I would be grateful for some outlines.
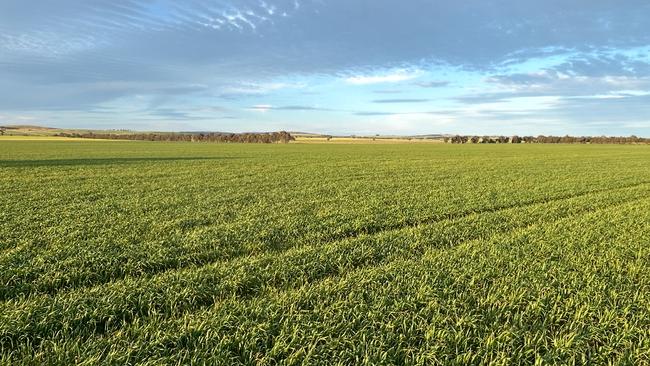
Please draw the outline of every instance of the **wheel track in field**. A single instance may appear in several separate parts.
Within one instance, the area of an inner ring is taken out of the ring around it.
[[[400,230],[405,228],[423,226],[433,224],[447,220],[454,220],[461,219],[470,215],[497,212],[518,207],[524,207],[555,202],[598,193],[627,189],[647,184],[649,182],[643,182],[612,188],[607,188],[594,190],[571,195],[556,196],[550,199],[529,201],[528,203],[520,205],[507,205],[481,210],[470,211],[429,219],[431,220],[421,220],[417,222],[384,227],[372,228],[343,235],[331,239],[320,241],[319,244],[323,245],[329,243],[343,240],[356,238],[362,235],[375,235],[385,232]],[[157,274],[171,270],[180,269],[188,267],[198,267],[221,261],[219,260],[224,256],[211,256],[207,253],[209,258],[205,260],[199,260],[179,265],[170,265],[162,264],[156,268],[141,275],[144,277],[150,277]],[[74,285],[74,280],[72,286],[65,287],[65,291],[83,287],[91,287],[105,283],[112,282],[117,279],[127,277],[132,275],[120,273],[105,280],[79,285]],[[267,252],[280,253],[291,248],[309,245],[306,243],[298,243],[297,245],[275,249],[270,248]],[[223,260],[224,264],[230,261],[251,254],[244,251]],[[59,288],[49,288],[44,291],[30,291],[29,296],[33,293],[39,293],[54,294],[58,292]],[[0,300],[6,300],[13,297],[0,294]]]
[[[361,270],[377,267],[382,267],[388,265],[397,260],[408,260],[418,262],[422,258],[416,258],[417,255],[423,255],[429,251],[438,250],[442,251],[451,250],[457,247],[476,241],[489,241],[510,231],[523,230],[528,231],[546,225],[570,220],[589,215],[620,209],[633,203],[639,202],[639,198],[631,198],[625,200],[589,209],[584,209],[574,213],[547,220],[540,221],[530,224],[515,225],[505,230],[500,230],[492,233],[484,237],[476,237],[446,245],[426,244],[419,244],[417,249],[412,248],[415,253],[409,253],[409,257],[404,257],[391,255],[387,255],[376,261],[364,264],[350,266],[350,269],[340,273],[331,272],[326,275],[317,277],[298,286],[279,286],[263,287],[263,291],[257,292],[246,291],[241,294],[237,293],[239,299],[248,299],[258,297],[266,291],[270,289],[284,292],[304,286],[311,286],[322,281],[333,278],[347,276]],[[330,242],[331,246],[336,242]]]
[[[234,288],[218,295],[203,299],[188,306],[177,308],[167,311],[163,308],[141,313],[109,314],[99,319],[68,319],[65,323],[69,330],[73,328],[75,323],[82,328],[81,334],[74,334],[75,330],[68,336],[83,339],[116,331],[133,323],[135,319],[150,319],[152,314],[157,314],[156,319],[171,319],[182,314],[191,314],[222,301],[231,300],[251,300],[270,292],[284,292],[307,286],[312,286],[327,279],[345,276],[373,267],[385,266],[397,260],[410,258],[415,259],[419,252],[425,253],[433,250],[446,250],[477,240],[490,240],[509,231],[523,228],[526,230],[556,222],[569,220],[596,212],[612,210],[639,200],[635,198],[631,198],[626,200],[598,207],[586,208],[572,214],[530,224],[516,225],[506,230],[499,230],[483,237],[472,238],[448,245],[438,246],[434,243],[422,243],[418,245],[418,250],[405,257],[387,254],[378,258],[372,258],[348,265],[342,269],[332,264],[334,270],[318,273],[307,279],[276,281],[270,284],[265,284],[256,289],[248,289]],[[4,347],[19,344],[23,341],[28,341],[35,345],[57,333],[60,326],[49,325],[53,327],[49,331],[43,328],[38,318],[28,321],[29,327],[37,327],[37,335],[32,332],[6,332],[0,333],[0,339]],[[36,308],[30,314],[36,313],[49,314],[53,309]],[[82,296],[82,305],[87,304]],[[111,319],[119,321],[110,323]],[[238,273],[230,273],[231,277]],[[228,281],[224,277],[221,281]]]
[[[18,252],[28,252],[34,248],[40,246],[48,246],[42,242],[32,241],[11,245],[0,243],[0,260]],[[250,195],[250,192],[245,191],[235,194],[231,194],[227,197],[211,203],[215,205],[235,202],[240,199],[243,199]],[[286,182],[281,183],[266,183],[260,188],[258,183],[255,189],[278,189],[282,187],[286,187]],[[349,183],[351,179],[344,177],[340,178],[334,178],[328,179],[323,183],[332,184],[344,181]],[[312,204],[331,203],[339,200],[336,198],[329,198],[327,199],[313,200],[308,203]],[[275,216],[280,216],[288,214],[299,214],[300,208],[290,208],[290,210],[275,214]],[[316,179],[309,183],[309,188],[294,193],[300,195],[303,191],[312,189],[317,186],[322,186],[322,180],[320,185]],[[447,176],[440,176],[433,179],[429,179],[428,182],[437,182],[447,180],[451,178]],[[405,179],[401,179],[399,183],[410,183],[420,181],[416,178],[409,178]],[[59,207],[64,208],[68,206],[70,202],[66,201],[51,205],[54,207]],[[361,178],[365,178],[368,174],[352,177],[355,182]],[[34,199],[35,202],[41,203],[42,199]],[[327,239],[322,242],[332,241],[337,239]],[[201,225],[197,227],[210,226],[211,225]],[[0,302],[3,296],[0,293]],[[39,206],[39,210],[44,208]]]
[[[642,186],[650,183],[650,181],[643,181],[643,182],[611,188],[602,188],[571,195],[561,195],[547,199],[535,200],[526,202],[520,205],[514,204],[510,204],[498,206],[477,210],[470,210],[434,217],[427,219],[391,225],[385,225],[381,227],[377,227],[371,226],[366,229],[358,230],[336,236],[331,239],[330,238],[324,243],[355,238],[364,235],[373,235],[384,232],[416,227],[423,225],[434,224],[446,220],[452,220],[461,219],[470,215],[479,214],[492,213],[519,207],[523,208],[541,204],[551,203],[570,199],[588,195],[627,189]]]
[[[0,242],[0,259],[13,253],[20,250],[27,250],[33,245],[29,243],[19,244],[11,247]],[[340,178],[332,178],[328,179],[324,182],[315,178],[309,184],[310,188],[293,192],[299,196],[305,190],[309,190],[313,187],[317,186],[321,187],[324,183],[331,184],[345,181],[349,183],[350,179],[346,177]],[[243,199],[249,196],[250,192],[245,191],[243,192],[234,192],[229,194],[227,198],[223,198],[212,202],[213,205],[226,204],[231,202],[235,202],[239,199]],[[256,190],[265,190],[272,189],[276,190],[286,186],[287,182],[282,183],[267,183],[262,185],[256,184]],[[326,202],[330,203],[338,201],[336,198],[312,200],[310,203],[315,204]],[[428,182],[437,182],[447,180],[451,178],[447,176],[441,176],[433,179],[429,179]],[[53,204],[50,206],[64,208],[71,203],[66,201]],[[417,178],[400,179],[401,183],[419,182]],[[300,209],[292,209],[276,215],[277,216],[289,213],[294,213]],[[43,210],[41,198],[32,199],[39,204],[39,209]],[[355,180],[366,177],[362,175],[359,177],[351,177]],[[213,187],[213,189],[221,189],[221,187]],[[168,177],[167,174],[162,177]],[[177,175],[182,177],[182,174]]]
[[[257,296],[264,291],[270,289],[282,289],[282,291],[301,286],[306,286],[313,282],[336,276],[345,274],[358,269],[380,265],[401,258],[400,256],[394,257],[390,255],[385,255],[379,258],[372,258],[368,261],[364,260],[359,263],[346,267],[346,271],[342,273],[339,271],[330,271],[312,278],[306,282],[283,282],[275,283],[271,286],[261,286],[257,289],[242,291],[234,289],[226,294],[219,294],[221,296],[211,297],[206,301],[195,303],[192,306],[181,308],[185,310],[181,313],[186,313],[188,309],[199,309],[206,306],[210,306],[220,299],[226,298],[234,296],[238,298],[252,298]],[[574,217],[586,215],[598,211],[610,210],[620,206],[628,204],[635,201],[634,197],[624,201],[610,204],[599,208],[588,207],[569,215],[560,216],[555,219],[530,224],[516,225],[507,230],[503,230],[497,231],[483,237],[476,237],[466,240],[462,240],[451,245],[443,245],[438,247],[437,244],[429,243],[420,246],[425,250],[443,249],[444,250],[455,247],[464,243],[479,240],[488,240],[495,236],[502,235],[515,230],[540,224],[547,224],[562,220],[568,220]],[[137,314],[137,317],[142,317],[146,318],[149,314],[145,313]],[[165,309],[158,309],[157,313],[165,313]],[[220,279],[221,281],[228,280],[227,276]],[[226,273],[231,277],[237,273]],[[311,249],[316,251],[321,249],[316,247]],[[331,268],[338,268],[334,263]],[[175,315],[173,310],[169,317]],[[120,313],[115,317],[120,318]]]
[[[248,251],[243,251],[226,258],[221,255],[204,254],[205,260],[200,259],[193,262],[189,261],[176,265],[162,264],[158,266],[152,266],[152,270],[138,276],[148,278],[167,272],[181,270],[187,268],[197,268],[221,262],[226,265],[230,262],[242,257],[258,257],[268,253],[278,254],[294,248],[298,248],[310,245],[321,246],[341,241],[354,239],[363,236],[372,236],[405,229],[436,224],[441,222],[459,220],[472,215],[478,215],[503,211],[516,208],[524,208],[536,205],[542,205],[585,196],[634,188],[649,184],[650,182],[644,181],[617,187],[595,189],[575,194],[561,195],[546,199],[533,200],[520,205],[512,204],[492,207],[487,209],[460,212],[455,214],[443,215],[426,220],[422,220],[380,227],[368,227],[363,230],[359,230],[337,236],[332,236],[316,244],[300,243],[296,245],[279,248],[270,248],[263,253],[251,255]],[[52,287],[47,284],[40,285],[44,288],[26,286],[21,290],[12,289],[5,286],[0,286],[0,303],[21,296],[27,297],[40,294],[53,295],[70,291],[81,288],[90,288],[118,281],[125,278],[134,276],[127,273],[120,273],[100,281],[88,283],[83,283],[83,278],[71,281],[71,285],[64,287]]]
[[[338,284],[345,282],[354,286],[355,279],[366,278],[365,273],[369,273],[373,281],[378,278],[382,278],[382,274],[403,267],[415,266],[425,261],[432,261],[431,255],[435,255],[435,248],[426,251],[422,258],[405,258],[385,263],[369,268],[362,268],[345,273],[340,276],[329,277],[299,287],[278,291],[269,291],[254,299],[247,299],[227,298],[211,309],[199,309],[181,318],[171,317],[153,325],[153,329],[172,337],[165,340],[170,344],[177,344],[176,340],[182,339],[186,341],[199,338],[205,331],[205,327],[201,329],[202,321],[209,321],[210,317],[223,319],[224,315],[230,315],[229,310],[234,307],[236,312],[235,318],[240,317],[244,318],[251,317],[257,321],[268,322],[279,321],[283,314],[275,313],[268,316],[258,309],[260,305],[273,304],[281,308],[300,301],[305,295],[311,292],[318,292],[317,298],[327,298],[332,294],[338,295],[334,285],[324,283],[329,279]],[[133,332],[133,328],[130,324],[126,329],[108,334],[106,339],[92,338],[88,341],[91,345],[96,339],[100,343],[107,341],[112,344],[130,342],[141,345],[145,354],[156,351],[155,347],[150,347],[142,342],[148,340],[142,333]],[[596,215],[614,210],[628,210],[631,204],[636,204],[635,200],[630,200],[623,204],[619,204],[609,207],[588,212],[578,216]],[[549,224],[573,219],[575,217],[568,217],[563,219],[537,223],[516,234],[525,235]],[[228,334],[229,329],[236,328],[236,324],[225,324],[218,322],[214,325],[223,325],[217,332]],[[275,331],[267,336],[275,338],[282,335],[282,331]],[[194,342],[187,342],[183,347],[190,349]],[[148,325],[152,323],[146,321],[135,326]],[[473,240],[461,244],[474,245]],[[646,199],[642,201],[647,205],[650,201]],[[486,240],[490,240],[502,234],[498,234]],[[393,266],[396,262],[400,266]],[[453,250],[459,247],[448,248]],[[397,274],[404,273],[398,270]],[[332,304],[329,308],[336,306]],[[481,244],[482,240],[477,243]]]

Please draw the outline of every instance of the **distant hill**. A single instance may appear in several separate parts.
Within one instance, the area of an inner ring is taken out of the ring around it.
[[[0,126],[0,128],[3,128],[9,130],[30,130],[34,131],[45,130],[55,130],[56,128],[42,126],[32,125],[3,125],[5,126]]]

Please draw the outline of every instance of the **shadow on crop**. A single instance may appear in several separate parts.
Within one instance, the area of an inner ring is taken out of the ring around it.
[[[98,158],[76,159],[55,159],[33,160],[0,160],[0,167],[45,167],[68,166],[108,165],[131,164],[149,162],[172,162],[211,161],[239,159],[238,157],[154,157],[134,157],[132,158]]]

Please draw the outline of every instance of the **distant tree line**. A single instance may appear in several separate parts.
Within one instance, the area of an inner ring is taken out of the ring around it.
[[[571,136],[543,136],[545,135],[533,136],[469,136],[458,135],[450,137],[445,137],[445,142],[457,144],[474,143],[485,143],[489,144],[496,143],[559,143],[582,144],[645,144],[650,143],[650,138],[643,138],[632,135],[628,137],[595,136],[583,136],[579,137]]]
[[[153,141],[174,141],[197,142],[245,143],[287,143],[296,139],[290,133],[283,131],[278,132],[264,133],[131,133],[127,134],[87,132],[85,133],[59,133],[54,136],[96,139],[132,140]]]

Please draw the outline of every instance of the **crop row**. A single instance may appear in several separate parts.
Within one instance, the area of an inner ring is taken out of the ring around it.
[[[52,297],[43,296],[5,302],[1,308],[0,337],[5,348],[15,347],[17,343],[34,344],[55,334],[76,338],[82,338],[115,330],[134,321],[153,316],[175,317],[191,310],[211,305],[231,296],[244,298],[253,296],[270,288],[295,288],[320,279],[343,274],[352,269],[371,266],[397,259],[417,257],[430,248],[444,248],[470,240],[487,237],[537,223],[551,221],[634,200],[649,189],[643,185],[616,191],[596,193],[590,195],[485,213],[479,213],[456,219],[452,219],[415,227],[409,227],[373,235],[365,235],[323,245],[309,245],[289,250],[283,253],[268,253],[263,255],[216,263],[207,266],[169,272],[150,278],[130,278],[100,286],[72,291]]]
[[[117,215],[113,196],[91,206],[84,202],[66,206],[66,211],[75,212],[70,219],[78,218],[79,212],[87,212],[83,219],[72,226],[48,224],[40,230],[41,236],[0,255],[0,299],[8,299],[95,285],[130,276],[152,275],[166,270],[200,265],[268,251],[282,251],[292,247],[315,243],[324,243],[343,238],[460,217],[471,213],[491,211],[624,187],[620,182],[610,182],[606,185],[593,188],[559,182],[542,190],[523,194],[497,195],[490,201],[486,186],[498,189],[494,184],[477,184],[473,190],[464,188],[457,182],[449,186],[426,190],[417,186],[390,196],[365,197],[363,192],[368,187],[361,186],[354,189],[365,198],[357,202],[353,199],[345,205],[338,205],[340,200],[331,201],[323,200],[310,204],[301,196],[285,210],[282,203],[262,197],[237,217],[229,218],[222,213],[227,209],[211,210],[207,207],[188,206],[184,203],[159,197],[160,191],[152,197],[156,205],[169,205],[159,212],[147,213],[126,211]],[[230,202],[226,207],[247,207],[241,200]],[[123,203],[136,207],[140,205],[129,197]],[[281,211],[285,216],[265,215],[265,212]],[[632,186],[645,183],[637,180],[626,184]],[[354,190],[344,193],[353,197]],[[462,195],[455,194],[455,190],[462,190]],[[392,191],[384,187],[379,190]]]
[[[363,253],[378,247],[396,255],[389,260],[372,259],[363,266],[344,264],[328,276],[307,277],[318,272],[294,262],[273,261],[274,267],[252,264],[246,267],[233,266],[231,278],[208,278],[201,291],[209,291],[208,284],[234,284],[230,291],[221,289],[208,307],[185,313],[193,305],[177,303],[181,309],[149,309],[115,331],[101,332],[83,344],[77,343],[85,328],[79,323],[76,330],[72,311],[68,323],[55,324],[51,335],[42,334],[48,341],[36,346],[35,339],[24,332],[7,357],[37,360],[62,350],[60,357],[84,356],[93,361],[101,359],[120,363],[165,360],[184,363],[192,360],[273,363],[281,359],[291,363],[325,363],[332,358],[344,363],[420,363],[442,362],[473,363],[488,359],[498,362],[602,363],[608,361],[635,363],[650,361],[650,306],[649,247],[650,200],[644,199],[561,218],[537,220],[532,224],[447,247],[421,244],[399,253],[399,243],[418,243],[417,233],[403,232],[395,235],[378,236],[366,247],[360,243],[335,257],[330,251],[308,261],[312,264],[342,261],[363,257]],[[96,296],[87,296],[87,311],[104,311],[90,302]],[[106,305],[118,303],[116,292],[106,296]],[[65,314],[65,308],[49,309],[47,315]],[[186,285],[198,284],[190,273],[185,273]],[[258,283],[244,283],[246,269]],[[242,285],[253,290],[254,297],[238,291]],[[47,319],[31,319],[29,323],[47,325]],[[23,308],[20,313],[38,314],[38,310]],[[148,298],[149,303],[161,303],[164,298]],[[192,295],[186,292],[177,298],[190,299]],[[262,273],[274,271],[267,279]],[[80,314],[79,320],[89,321]]]

